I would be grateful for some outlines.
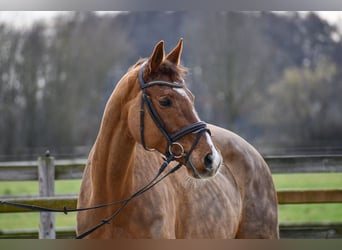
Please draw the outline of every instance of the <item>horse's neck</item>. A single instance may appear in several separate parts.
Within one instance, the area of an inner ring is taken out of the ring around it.
[[[130,193],[133,186],[133,175],[135,155],[135,141],[129,134],[127,120],[127,112],[123,108],[123,100],[128,96],[120,96],[119,91],[114,91],[106,106],[101,124],[100,130],[93,148],[90,160],[93,191],[95,196],[99,196],[103,195],[112,199],[113,197],[124,196],[128,193]]]

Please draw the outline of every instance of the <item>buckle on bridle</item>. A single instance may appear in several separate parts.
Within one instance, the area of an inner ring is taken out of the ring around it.
[[[180,143],[176,142],[172,142],[169,146],[168,150],[170,155],[171,155],[176,159],[180,158],[184,156],[185,156],[185,152],[184,148]]]

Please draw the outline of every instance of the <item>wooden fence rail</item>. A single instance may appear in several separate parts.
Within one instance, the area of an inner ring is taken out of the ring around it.
[[[278,203],[282,205],[285,204],[303,204],[326,203],[342,203],[342,189],[331,189],[327,190],[281,190],[277,191]],[[6,199],[7,202],[21,203],[29,205],[40,206],[48,208],[53,209],[53,208],[63,210],[65,206],[68,209],[72,209],[76,208],[77,202],[77,195],[70,195],[68,196],[46,197],[13,198]],[[0,208],[0,213],[32,212],[32,210],[27,209],[18,207],[8,206],[3,204]]]
[[[53,170],[53,180],[78,179],[82,178],[82,174],[86,163],[86,159],[66,160],[54,160],[53,157],[40,157],[38,161],[24,162],[4,162],[0,163],[0,181],[19,181],[38,180],[44,183],[47,175],[51,175],[51,171],[40,171],[38,166],[44,165]],[[269,166],[273,174],[277,173],[311,173],[334,172],[342,172],[342,155],[327,155],[323,156],[296,156],[264,157]],[[330,203],[342,203],[342,188],[340,189],[314,190],[277,190],[279,204]],[[284,224],[280,225],[281,237],[290,238],[310,237],[319,238],[342,238],[342,223],[324,224],[317,224],[308,225],[307,223],[292,225]],[[19,198],[0,197],[3,200],[20,203],[58,209],[62,209],[66,207],[70,209],[76,208],[77,202],[77,196],[54,196],[53,192],[51,193],[51,184],[44,187],[39,188],[48,190],[40,191],[41,197]],[[74,229],[64,229],[56,232],[54,226],[50,232],[48,227],[43,231],[44,225],[40,224],[39,238],[67,237],[75,234]],[[0,238],[23,237],[37,236],[38,232],[11,230],[0,230]],[[14,207],[7,206],[2,204],[0,207],[0,213],[30,212],[30,210]],[[54,218],[47,218],[47,225],[54,225]],[[41,217],[41,221],[46,220]]]
[[[318,155],[316,156],[273,156],[265,157],[265,160],[268,164],[273,174],[290,173],[312,173],[335,172],[342,172],[342,155],[328,155],[322,156]],[[37,180],[38,178],[37,161],[30,161],[26,162],[0,162],[0,181],[10,181],[33,180]],[[86,159],[76,159],[72,160],[55,160],[55,180],[78,179],[82,178],[82,174],[86,163]]]

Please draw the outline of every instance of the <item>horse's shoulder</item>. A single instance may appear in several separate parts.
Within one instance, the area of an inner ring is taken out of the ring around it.
[[[260,153],[249,143],[241,137],[233,132],[217,126],[209,125],[210,129],[212,133],[214,142],[221,152],[224,162],[229,168],[238,182],[248,182],[253,179],[265,178],[270,179],[271,177],[270,171],[268,167]]]
[[[214,141],[221,151],[221,153],[232,158],[243,158],[247,161],[248,160],[260,160],[261,156],[257,150],[253,146],[240,136],[233,132],[229,130],[213,125],[209,125],[209,127],[213,136]]]

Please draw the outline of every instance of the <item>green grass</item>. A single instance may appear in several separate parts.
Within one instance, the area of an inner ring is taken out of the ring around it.
[[[279,205],[279,221],[282,222],[342,222],[342,204],[302,204],[298,205]],[[281,174],[273,175],[273,179],[277,190],[290,189],[319,189],[342,188],[342,173],[325,173],[323,174]],[[33,228],[38,228],[39,222],[39,213],[9,213],[7,214],[0,214],[0,229]],[[0,182],[0,196],[5,195],[36,195],[38,192],[38,181],[33,182]],[[57,181],[55,187],[55,194],[78,194],[81,180],[73,180],[71,181]],[[74,227],[76,224],[76,213],[71,213],[67,215],[61,214],[56,214],[56,227]]]
[[[342,203],[337,204],[333,203],[334,204],[306,204],[284,205],[279,205],[279,222],[342,222]],[[306,189],[335,189],[333,188],[342,189],[342,173],[321,173],[319,174],[276,174],[272,176],[277,190]]]
[[[325,189],[338,188],[342,188],[342,173],[320,173],[318,174],[275,174],[272,176],[277,190],[284,189]]]
[[[282,222],[296,223],[303,222],[342,222],[342,204],[298,204],[294,205],[279,205],[279,221]]]
[[[9,195],[7,196],[16,195],[21,195],[25,196],[32,195],[37,195],[39,191],[38,190],[38,181],[13,182],[7,181],[5,182],[0,182],[0,196]],[[63,180],[61,181],[56,181],[55,184],[55,194],[77,194],[79,191],[81,180]]]
[[[0,229],[36,228],[39,228],[39,213],[8,213],[4,214],[0,213]],[[26,181],[24,182],[0,182],[0,196],[8,195],[12,196],[17,195],[23,196],[36,195],[38,194],[38,181]],[[79,191],[81,180],[70,180],[66,181],[55,181],[55,193],[60,195],[65,194],[77,194]],[[56,227],[74,227],[76,224],[76,213],[70,213],[66,215],[61,213],[56,215],[56,220],[55,218]]]

